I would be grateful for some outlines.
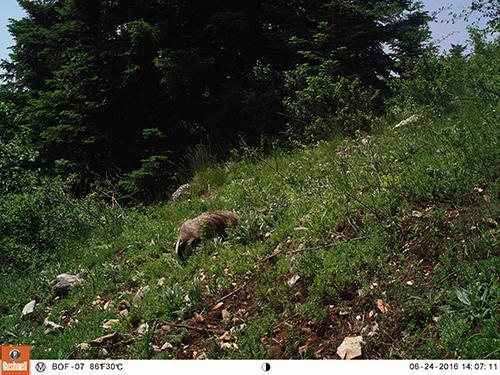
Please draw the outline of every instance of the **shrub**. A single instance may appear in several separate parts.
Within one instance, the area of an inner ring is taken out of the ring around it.
[[[141,167],[126,174],[118,183],[118,190],[121,198],[126,200],[139,199],[151,200],[151,196],[164,196],[168,186],[168,182],[172,179],[171,168],[171,161],[167,155],[153,155],[146,159],[141,160]]]
[[[2,253],[0,260],[2,271],[11,270],[19,272],[24,272],[37,267],[43,262],[53,260],[58,257],[65,257],[71,250],[68,245],[86,237],[92,230],[109,235],[113,234],[116,228],[117,218],[111,207],[91,196],[84,199],[76,199],[67,193],[65,185],[59,180],[45,178],[41,180],[39,185],[27,188],[22,192],[4,194],[0,195],[0,246]]]
[[[420,111],[435,113],[449,113],[457,110],[467,102],[483,102],[496,104],[500,94],[498,90],[500,73],[500,69],[497,64],[492,64],[492,60],[497,62],[500,57],[499,39],[487,43],[485,34],[477,30],[471,30],[470,34],[473,43],[474,53],[469,56],[463,55],[464,48],[460,46],[454,46],[446,56],[438,56],[432,51],[420,58],[407,60],[402,63],[405,73],[403,77],[394,77],[391,84],[394,95],[388,103],[392,113],[399,117],[405,116]]]
[[[290,96],[285,97],[284,102],[285,109],[293,120],[288,132],[294,138],[303,138],[307,141],[314,141],[327,138],[334,133],[341,132],[352,133],[356,130],[368,128],[374,117],[378,92],[363,86],[358,78],[339,76],[333,73],[335,62],[328,60],[315,69],[308,64],[298,65],[296,69],[285,73],[285,84]]]

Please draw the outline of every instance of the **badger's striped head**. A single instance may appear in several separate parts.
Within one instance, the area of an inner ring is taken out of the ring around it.
[[[186,241],[180,239],[175,243],[174,248],[174,252],[178,255],[181,260],[185,260],[194,246],[196,245],[197,241],[196,239],[190,239]]]

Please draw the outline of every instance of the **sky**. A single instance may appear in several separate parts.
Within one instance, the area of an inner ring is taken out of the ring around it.
[[[432,12],[444,7],[446,9],[441,11],[438,17],[438,22],[434,22],[430,25],[434,40],[438,41],[441,51],[447,51],[451,45],[459,43],[464,44],[467,39],[467,24],[462,20],[453,23],[447,23],[442,21],[450,18],[449,16],[450,10],[458,14],[467,7],[473,0],[445,0],[441,1],[435,0],[422,0],[426,9]],[[18,4],[16,0],[0,0],[0,59],[8,59],[9,52],[8,47],[12,46],[14,42],[8,31],[7,26],[10,18],[17,19],[24,17],[24,13]]]

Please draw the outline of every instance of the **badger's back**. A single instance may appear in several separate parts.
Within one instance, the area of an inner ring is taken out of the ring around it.
[[[209,211],[211,212],[206,212],[193,219],[198,221],[204,235],[208,238],[219,236],[225,234],[226,228],[233,227],[239,224],[239,217],[235,213],[228,211]]]
[[[175,246],[175,251],[182,259],[186,249],[194,247],[200,241],[202,237],[209,239],[218,236],[222,236],[225,234],[226,228],[233,227],[240,223],[240,219],[234,212],[221,210],[219,211],[212,211],[206,212],[192,219],[185,221],[180,228],[179,236]]]

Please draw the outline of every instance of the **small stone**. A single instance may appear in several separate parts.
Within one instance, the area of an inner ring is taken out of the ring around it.
[[[145,335],[148,331],[149,329],[149,325],[147,322],[142,324],[137,328],[137,333],[141,336]]]
[[[166,281],[167,280],[163,277],[159,279],[157,283],[158,288],[159,287],[162,287],[165,283]]]
[[[410,280],[406,282],[406,285],[411,286],[415,285],[414,284],[414,281]]]
[[[176,202],[180,201],[183,197],[184,193],[191,187],[191,184],[187,183],[182,185],[171,195],[171,196],[169,200],[171,202]]]
[[[167,342],[165,342],[160,349],[161,351],[165,351],[165,350],[173,348],[173,345],[171,343]]]
[[[85,342],[83,343],[81,343],[76,346],[77,350],[82,351],[86,351],[90,349],[90,344],[89,344]]]
[[[337,349],[337,354],[343,359],[352,359],[358,357],[362,355],[361,346],[363,342],[362,336],[358,336],[354,337],[345,337],[342,343]]]
[[[109,319],[103,322],[105,323],[102,324],[102,328],[107,329],[111,329],[111,328],[119,323],[119,319]]]
[[[290,287],[291,286],[295,285],[300,278],[301,277],[297,274],[293,275],[287,282],[287,283]]]
[[[29,314],[33,313],[36,303],[35,299],[26,304],[24,307],[22,311],[22,315],[23,317]]]
[[[56,276],[56,283],[54,287],[54,291],[57,297],[66,297],[68,294],[71,286],[76,283],[81,282],[83,278],[86,274],[82,272],[77,275],[72,275],[65,273]]]
[[[421,118],[416,114],[413,114],[413,115],[403,120],[396,125],[395,124],[394,129],[397,129],[401,127],[417,121]]]
[[[120,310],[119,313],[120,316],[127,316],[129,312],[128,309],[122,309],[124,310]]]

